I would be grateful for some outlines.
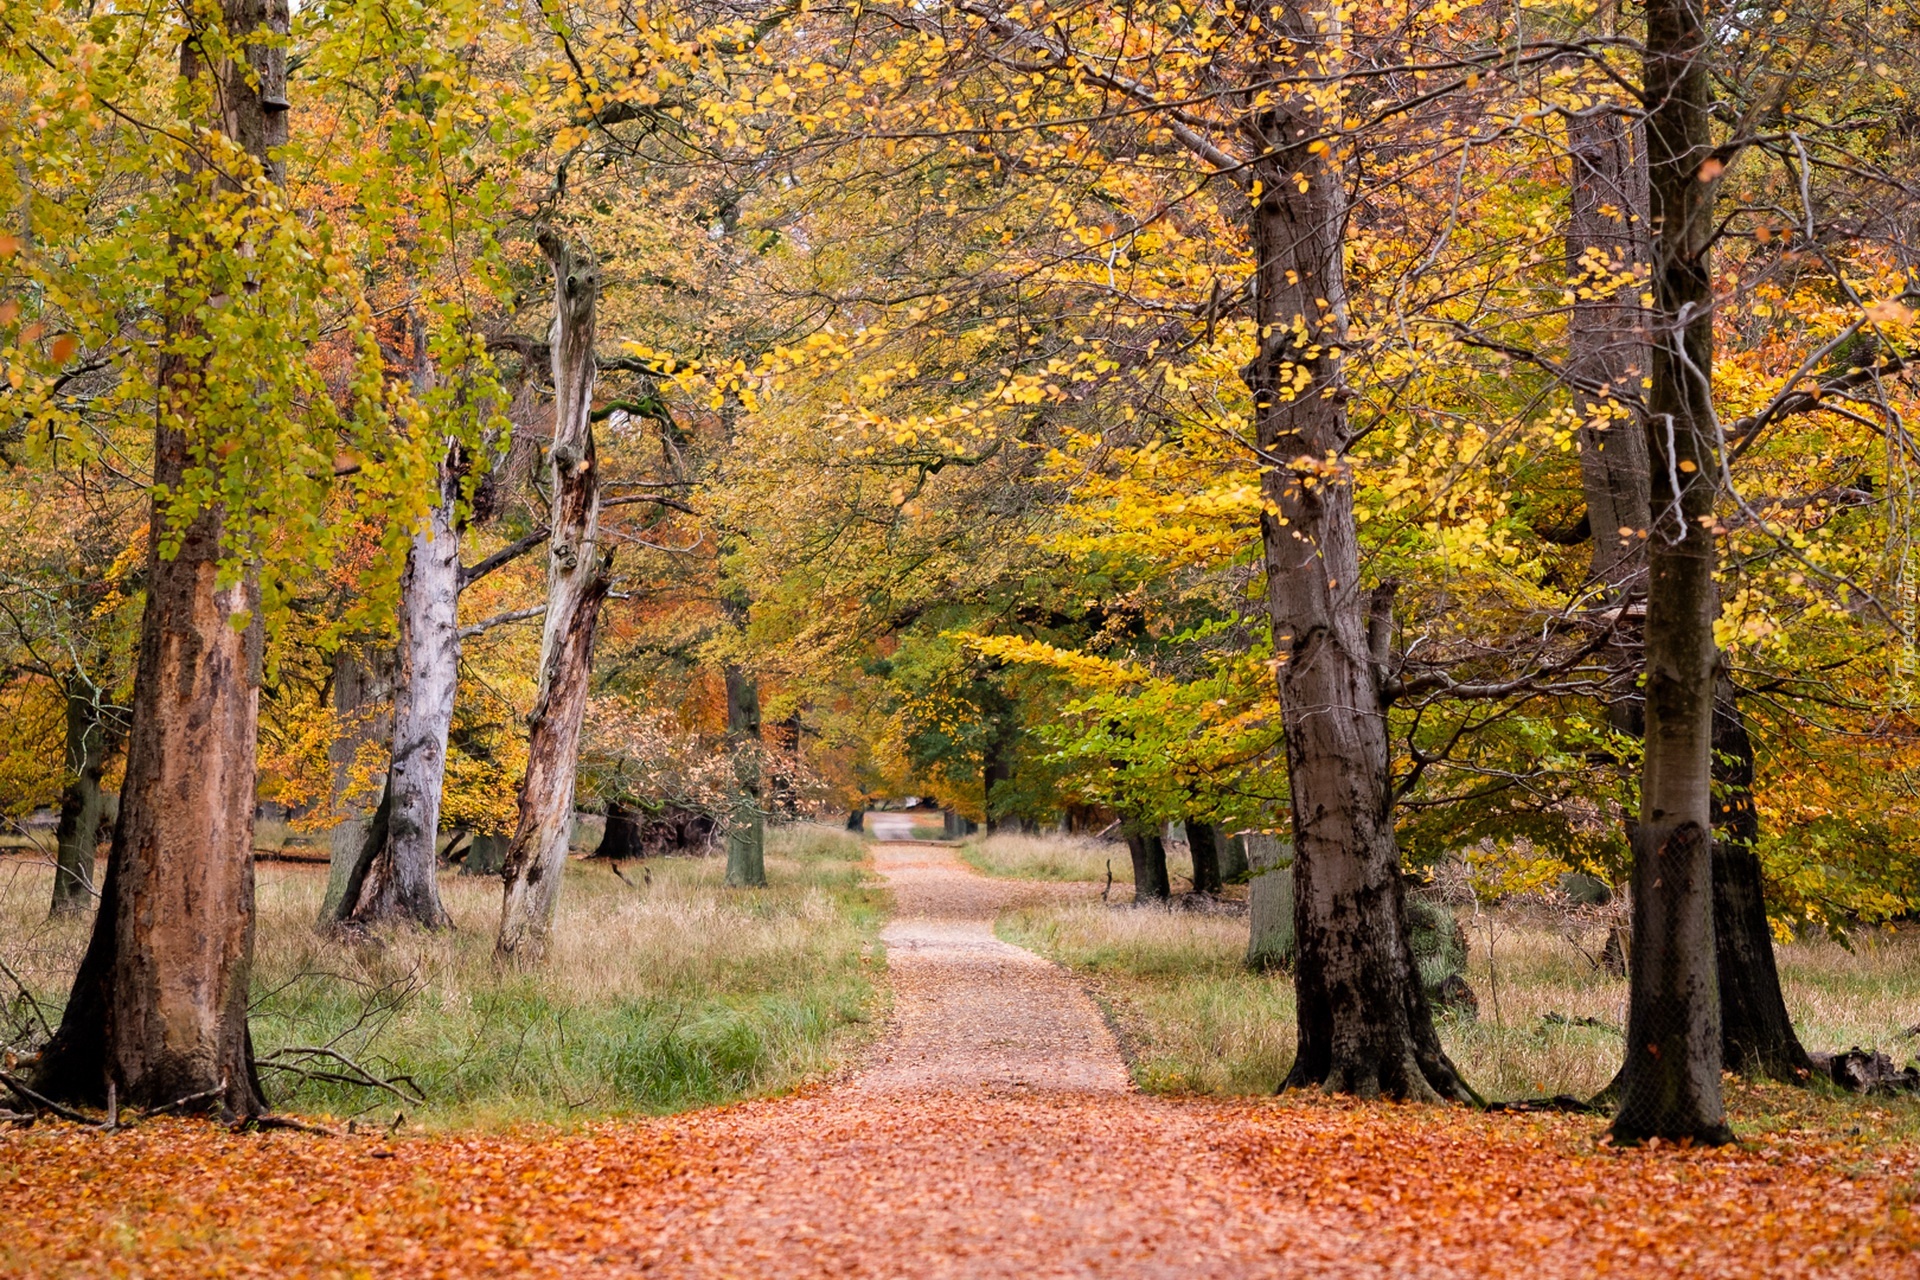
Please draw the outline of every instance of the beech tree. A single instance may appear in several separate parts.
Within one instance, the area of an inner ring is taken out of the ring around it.
[[[246,1027],[253,930],[254,755],[263,628],[259,582],[250,566],[234,567],[228,506],[216,498],[181,507],[222,419],[248,399],[234,371],[199,354],[205,341],[203,309],[246,308],[234,294],[253,291],[247,264],[217,252],[190,266],[206,231],[181,233],[182,274],[170,291],[160,372],[147,595],[128,739],[127,775],[95,927],[59,1028],[36,1069],[44,1092],[98,1102],[110,1091],[135,1106],[179,1105],[249,1116],[265,1108]],[[207,156],[188,152],[179,184],[182,204],[234,208],[242,233],[264,238],[274,225],[242,209],[271,203],[282,171],[273,151],[288,140],[284,43],[289,21],[286,0],[225,0],[216,25],[192,26],[182,33],[179,77],[230,149]]]

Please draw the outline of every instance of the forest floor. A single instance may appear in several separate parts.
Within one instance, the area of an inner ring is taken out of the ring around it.
[[[1244,1100],[1146,1096],[1131,1090],[1113,1036],[1070,976],[992,934],[995,916],[1027,898],[1088,891],[978,878],[940,846],[881,843],[874,856],[897,906],[886,932],[893,1017],[861,1069],[791,1094],[667,1118],[498,1133],[234,1134],[202,1122],[158,1119],[112,1135],[54,1122],[0,1134],[0,1275],[19,1276],[1222,1276],[1913,1275],[1920,1255],[1920,1153],[1867,1136],[1778,1130],[1725,1150],[1608,1149],[1593,1118],[1360,1104],[1314,1097]]]

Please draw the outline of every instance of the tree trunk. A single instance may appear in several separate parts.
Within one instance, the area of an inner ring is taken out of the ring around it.
[[[1193,892],[1205,894],[1218,894],[1222,887],[1218,835],[1214,825],[1189,821],[1186,828],[1192,865]]]
[[[1607,602],[1644,588],[1649,503],[1647,445],[1642,417],[1633,413],[1651,359],[1637,282],[1613,285],[1648,261],[1650,250],[1645,223],[1647,173],[1634,130],[1621,115],[1609,112],[1569,118],[1568,139],[1572,172],[1567,247],[1569,278],[1576,297],[1569,320],[1567,372],[1580,422],[1578,445],[1592,549],[1589,583]]]
[[[727,832],[727,866],[725,884],[736,887],[765,887],[763,789],[760,754],[761,716],[757,682],[740,668],[729,663],[725,669],[728,718],[728,742],[732,753],[735,778],[734,809]]]
[[[67,771],[56,834],[56,865],[50,912],[51,916],[76,915],[92,909],[94,898],[94,867],[105,804],[100,782],[116,736],[104,704],[104,692],[77,671],[65,679],[66,725],[65,758]]]
[[[1292,801],[1297,960],[1298,1054],[1285,1086],[1321,1085],[1329,1091],[1423,1099],[1471,1097],[1440,1045],[1411,956],[1392,813],[1387,724],[1365,628],[1366,593],[1361,588],[1340,345],[1347,337],[1342,252],[1348,208],[1344,164],[1317,139],[1342,131],[1337,99],[1322,109],[1303,93],[1281,93],[1252,120],[1264,152],[1250,169],[1261,190],[1251,213],[1257,353],[1245,372],[1253,394],[1257,442],[1264,456],[1262,529]],[[1329,12],[1293,1],[1271,12],[1272,81],[1283,83],[1322,60],[1337,66],[1341,34]]]
[[[1716,777],[1715,836],[1712,858],[1714,933],[1720,1003],[1722,1059],[1727,1068],[1793,1083],[1806,1083],[1812,1079],[1812,1063],[1790,1020],[1782,992],[1764,903],[1762,870],[1756,850],[1760,824],[1753,796],[1754,758],[1752,743],[1731,682],[1723,671],[1718,678],[1714,710],[1713,745]]]
[[[846,830],[850,832],[863,832],[866,812],[865,808],[854,808],[849,811],[849,815],[846,824]]]
[[[599,269],[589,253],[577,253],[550,229],[543,228],[538,238],[555,274],[556,296],[552,351],[555,394],[554,439],[549,453],[552,491],[548,602],[543,636],[539,687],[531,716],[527,771],[521,788],[519,822],[505,860],[502,916],[495,958],[521,964],[536,964],[545,956],[568,850],[580,729],[588,697],[593,640],[599,607],[609,588],[610,553],[603,557],[598,544],[599,490],[590,412],[596,370],[594,348]]]
[[[1730,1141],[1722,1106],[1720,1025],[1713,927],[1711,748],[1716,665],[1713,509],[1718,471],[1711,406],[1712,294],[1709,270],[1714,174],[1701,171],[1711,156],[1706,35],[1698,0],[1652,0],[1648,8],[1644,73],[1654,253],[1654,343],[1647,429],[1653,523],[1649,539],[1649,602],[1645,628],[1645,728],[1640,823],[1634,837],[1630,1000],[1618,1113],[1610,1132],[1621,1143],[1655,1138]]]
[[[151,506],[147,592],[128,742],[127,772],[99,912],[58,1031],[36,1067],[37,1087],[53,1097],[99,1103],[112,1085],[121,1104],[254,1115],[265,1109],[248,1037],[247,1016],[255,914],[252,848],[259,679],[263,639],[257,574],[247,571],[231,584],[219,580],[226,510],[211,503],[178,528],[157,499]],[[283,170],[269,152],[287,142],[284,39],[289,27],[287,0],[226,0],[222,15],[228,34],[249,51],[244,62],[208,62],[197,39],[182,42],[179,73],[186,84],[207,80],[218,127],[260,163],[269,181],[283,181]],[[162,410],[156,423],[153,479],[157,492],[177,492],[202,462],[196,430],[206,382],[225,375],[181,353],[199,322],[178,310],[167,316],[168,340],[158,373]],[[197,172],[183,179],[183,198],[196,199]],[[222,176],[220,191],[238,194],[238,185]],[[280,40],[247,43],[264,29]]]
[[[1004,816],[994,797],[995,788],[1011,782],[1012,775],[1010,726],[1002,722],[990,739],[983,766],[983,806],[986,830],[990,834],[1003,830]]]
[[[1164,902],[1170,898],[1170,884],[1164,842],[1157,832],[1136,833],[1129,831],[1126,836],[1133,872],[1135,903]]]
[[[1291,849],[1270,835],[1258,834],[1245,836],[1252,879],[1250,883],[1249,943],[1246,961],[1249,968],[1261,972],[1286,968],[1292,962],[1295,950],[1295,914]]]
[[[646,852],[643,813],[617,801],[608,803],[604,835],[593,856],[618,861],[645,858]]]
[[[351,799],[354,767],[362,746],[375,740],[391,740],[391,706],[382,707],[393,697],[393,657],[384,645],[364,640],[343,643],[334,655],[332,696],[336,719],[343,730],[328,750],[333,772],[333,805],[340,818],[330,833],[329,877],[317,923],[328,926],[340,919],[348,881],[353,877],[371,825],[371,810]]]
[[[394,691],[392,748],[388,775],[384,840],[362,844],[361,865],[350,878],[358,893],[341,899],[336,919],[357,927],[406,922],[433,930],[451,925],[438,893],[436,845],[448,739],[454,713],[460,645],[456,620],[461,578],[457,513],[463,470],[458,447],[451,445],[440,469],[438,500],[414,534],[400,588],[399,665]],[[415,338],[424,350],[424,334]]]

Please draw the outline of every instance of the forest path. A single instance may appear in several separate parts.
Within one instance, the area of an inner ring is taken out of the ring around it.
[[[894,1003],[888,1030],[853,1081],[859,1089],[883,1092],[968,1088],[1124,1093],[1131,1085],[1116,1042],[1096,1006],[1063,970],[1024,949],[995,938],[993,927],[997,913],[1021,902],[1075,895],[1072,890],[983,877],[966,866],[945,845],[888,840],[874,846],[875,867],[893,891],[895,911],[882,933]]]
[[[1751,1276],[1911,1278],[1920,1249],[1920,1217],[1904,1207],[1920,1180],[1920,1153],[1883,1153],[1878,1174],[1861,1171],[1862,1154],[1791,1137],[1708,1151],[1608,1151],[1587,1116],[1483,1116],[1460,1109],[1376,1106],[1297,1095],[1281,1099],[1162,1099],[1132,1092],[1104,1024],[1065,974],[991,936],[993,914],[1008,905],[1087,891],[974,876],[942,845],[884,843],[874,853],[898,908],[887,930],[895,1017],[863,1068],[841,1083],[672,1117],[602,1121],[575,1132],[243,1136],[204,1122],[158,1118],[111,1135],[51,1121],[0,1136],[0,1277],[458,1277],[1040,1278],[1419,1277]]]

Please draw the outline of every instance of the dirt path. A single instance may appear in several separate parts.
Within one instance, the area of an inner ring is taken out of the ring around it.
[[[1002,909],[1043,893],[1030,883],[992,880],[972,872],[946,846],[883,842],[875,847],[875,865],[894,893],[895,914],[882,933],[894,1008],[887,1033],[853,1083],[865,1091],[894,1092],[976,1088],[1120,1093],[1130,1088],[1127,1072],[1110,1031],[1093,1003],[1061,969],[993,935],[993,920]]]

